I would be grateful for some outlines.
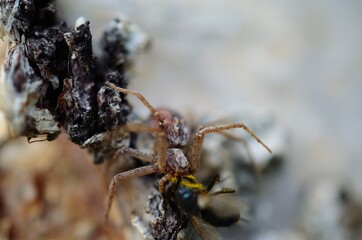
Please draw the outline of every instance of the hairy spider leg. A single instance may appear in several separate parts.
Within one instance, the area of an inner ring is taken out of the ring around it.
[[[254,157],[250,150],[250,148],[247,141],[243,138],[239,136],[236,136],[232,134],[225,132],[218,133],[229,139],[240,142],[244,147],[246,152],[247,157],[252,167],[257,178],[260,179],[261,177],[261,170],[257,165]]]
[[[113,177],[109,187],[109,192],[108,203],[106,212],[105,217],[105,224],[108,225],[109,214],[115,194],[116,190],[116,183],[123,180],[132,178],[142,176],[148,175],[157,172],[164,172],[163,168],[166,164],[167,142],[167,138],[164,132],[159,132],[157,128],[156,136],[155,147],[155,154],[147,154],[141,151],[125,146],[121,147],[117,152],[117,154],[121,154],[136,158],[143,161],[151,163],[151,165],[141,167],[124,172],[120,173]],[[142,128],[142,130],[148,130],[152,131],[155,129],[149,128]],[[134,128],[130,129],[137,132],[141,128]]]
[[[222,132],[230,129],[241,128],[245,130],[248,133],[259,143],[270,153],[272,152],[268,146],[260,140],[258,136],[253,132],[243,123],[234,123],[232,124],[221,125],[215,126],[208,126],[201,129],[195,134],[193,145],[192,144],[191,150],[190,163],[192,172],[195,172],[198,168],[199,163],[201,154],[201,150],[205,134],[216,133],[220,133]]]
[[[157,157],[157,165],[160,170],[160,171],[164,173],[165,171],[167,152],[168,144],[167,135],[164,133],[166,132],[158,132],[156,135],[154,146],[154,151]]]
[[[163,172],[164,172],[164,168],[166,164],[166,154],[168,145],[167,138],[166,134],[161,130],[163,129],[158,129],[156,135],[155,143],[154,146],[154,150],[157,155],[157,162],[159,169]],[[134,91],[127,89],[118,87],[113,84],[109,82],[104,83],[116,91],[132,95],[138,98],[149,110],[154,116],[158,116],[158,111],[149,103],[143,95],[135,91]],[[136,131],[134,132],[137,132],[137,128]]]
[[[109,187],[109,192],[107,208],[106,213],[104,218],[104,222],[107,227],[108,224],[109,214],[116,191],[116,183],[125,180],[137,177],[144,176],[154,173],[159,171],[157,165],[153,164],[137,168],[121,173],[118,174],[114,176]]]
[[[113,89],[118,92],[124,93],[125,94],[129,94],[134,96],[138,98],[150,111],[154,116],[157,112],[157,111],[145,98],[142,94],[138,93],[138,92],[123,88],[118,87],[112,83],[111,83],[107,81],[105,84]]]
[[[154,151],[157,157],[146,154],[136,149],[130,148],[126,146],[121,147],[117,152],[117,156],[123,154],[148,162],[152,163],[157,162],[159,169],[163,170],[166,163],[167,141],[167,137],[161,128],[150,127],[143,124],[137,123],[128,123],[121,127],[129,132],[137,132],[135,133],[144,132],[151,132],[149,133],[156,132],[156,137],[154,147]]]
[[[145,162],[147,162],[153,164],[155,163],[157,158],[156,155],[152,154],[148,154],[133,148],[127,146],[123,146],[116,152],[117,156],[122,155],[127,155],[125,156],[136,158]]]
[[[160,170],[160,171],[164,173],[164,168],[166,164],[167,149],[168,145],[167,138],[166,134],[163,132],[159,132],[160,129],[157,129],[156,133],[156,137],[154,145],[154,150],[155,154],[147,154],[143,152],[133,148],[131,148],[127,146],[122,146],[117,152],[117,156],[121,155],[121,154],[136,158],[146,162],[153,163],[157,163],[157,165]],[[135,131],[138,132],[140,131]]]
[[[142,123],[127,123],[124,125],[120,127],[124,129],[125,129],[129,132],[137,132],[135,133],[142,132],[163,132],[163,130],[157,127],[151,127],[146,125]]]
[[[168,173],[164,175],[159,181],[159,190],[162,194],[164,192],[165,186],[169,181],[170,179],[174,177],[174,175],[172,173]]]

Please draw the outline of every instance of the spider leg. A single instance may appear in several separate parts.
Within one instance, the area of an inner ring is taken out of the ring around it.
[[[127,146],[123,146],[118,150],[117,151],[115,157],[119,156],[120,155],[125,155],[131,157],[136,158],[142,161],[150,163],[154,163],[156,160],[156,156],[153,154],[148,154],[133,148]]]
[[[109,192],[107,208],[106,213],[104,219],[105,226],[107,226],[108,225],[109,215],[112,204],[116,191],[116,183],[125,180],[137,177],[148,175],[156,172],[159,171],[157,165],[153,164],[149,165],[130,170],[122,173],[120,173],[114,176],[109,186]]]
[[[134,130],[134,132],[141,132],[141,130],[150,131],[156,131],[156,134],[154,146],[154,150],[155,154],[153,155],[144,153],[136,149],[125,146],[121,147],[117,152],[117,156],[121,154],[122,154],[139,159],[143,161],[153,163],[157,160],[157,164],[159,169],[163,172],[164,172],[164,168],[166,164],[166,160],[168,143],[167,137],[165,133],[160,129],[156,128],[148,128],[147,126],[139,125],[143,127],[141,128],[143,129],[137,128],[132,128],[131,131]]]
[[[161,193],[164,192],[165,187],[166,183],[174,176],[170,173],[168,173],[164,175],[159,181],[159,190]]]
[[[160,132],[156,134],[156,137],[154,145],[154,150],[157,157],[157,165],[161,172],[165,172],[164,171],[166,165],[166,161],[168,144],[167,136],[164,132]]]
[[[161,128],[154,128],[142,125],[143,124],[128,124],[125,126],[128,131],[133,132],[156,132],[156,138],[154,148],[155,152],[157,156],[157,162],[159,169],[163,172],[164,168],[166,164],[166,156],[168,144],[166,135]],[[130,94],[138,98],[149,110],[154,116],[158,116],[158,113],[156,109],[147,101],[143,95],[137,92],[131,90],[118,87],[113,84],[109,82],[104,83],[116,91],[127,94]]]
[[[254,157],[250,150],[248,143],[245,139],[239,136],[236,136],[232,134],[224,132],[221,132],[219,133],[229,139],[240,142],[244,147],[246,152],[247,158],[249,159],[251,166],[252,167],[257,178],[260,178],[261,176],[261,170],[257,165]]]
[[[152,114],[156,114],[157,111],[156,110],[145,98],[142,94],[138,93],[138,92],[123,88],[118,87],[112,83],[111,83],[107,81],[105,84],[113,89],[118,92],[124,93],[125,94],[129,94],[134,96],[138,98],[149,110]]]
[[[271,153],[271,151],[269,147],[259,139],[260,138],[245,125],[246,124],[240,123],[235,123],[231,124],[222,125],[214,126],[208,126],[201,129],[196,133],[193,144],[191,148],[191,158],[190,162],[192,171],[196,171],[198,167],[200,159],[201,154],[201,150],[203,141],[206,134],[215,133],[220,133],[222,132],[230,129],[241,128],[245,130],[248,133],[258,142]]]
[[[157,132],[155,133],[164,131],[163,130],[159,128],[153,127],[148,126],[140,123],[127,123],[121,128],[125,128],[128,132],[137,132],[135,133],[142,132],[150,132],[148,133]]]
[[[143,124],[127,124],[126,127],[129,131],[136,132],[141,132],[139,131],[148,132],[156,132],[156,136],[155,145],[154,149],[157,156],[157,163],[160,170],[163,171],[166,164],[166,155],[168,144],[167,136],[166,135],[161,128],[155,128],[144,126],[141,125]],[[159,112],[147,101],[143,95],[137,92],[127,89],[118,87],[113,84],[109,82],[104,83],[116,91],[123,93],[132,95],[138,98],[149,110],[153,115],[157,117],[159,116]]]

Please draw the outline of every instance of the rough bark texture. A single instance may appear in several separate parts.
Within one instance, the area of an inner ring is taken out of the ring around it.
[[[1,106],[15,136],[22,135],[29,139],[41,137],[41,140],[53,140],[58,136],[62,128],[66,131],[70,140],[75,143],[89,149],[95,156],[95,162],[101,163],[105,157],[105,150],[109,156],[111,142],[95,142],[99,134],[107,135],[109,131],[123,125],[126,121],[131,108],[124,95],[117,92],[104,85],[105,80],[126,88],[130,78],[125,75],[132,65],[133,55],[147,45],[148,37],[142,37],[143,41],[133,44],[133,36],[143,32],[135,30],[132,24],[118,19],[113,21],[106,30],[102,39],[102,47],[103,53],[98,62],[94,58],[92,48],[92,36],[90,30],[90,23],[82,18],[77,20],[75,28],[71,29],[63,22],[59,21],[53,6],[53,1],[16,1],[4,0],[0,2],[1,12],[1,28],[8,37],[10,50],[6,59],[4,71],[2,75],[2,100]]]
[[[154,239],[160,240],[165,239],[176,240],[179,232],[186,227],[187,219],[179,214],[170,204],[158,191],[155,190],[150,193],[148,202],[146,208],[146,212],[152,216],[152,218],[149,224],[150,232]]]
[[[64,34],[65,39],[69,47],[70,58],[69,60],[70,70],[69,75],[71,77],[64,82],[64,90],[62,96],[70,96],[64,98],[65,104],[61,108],[64,115],[64,126],[69,135],[70,139],[77,144],[82,144],[85,140],[89,138],[99,131],[98,125],[96,97],[95,66],[92,50],[92,38],[89,26],[89,21],[83,22],[73,30]]]
[[[105,159],[118,157],[118,149],[123,145],[131,145],[136,137],[118,127],[125,124],[132,109],[129,103],[125,100],[125,96],[104,85],[106,80],[125,89],[132,75],[131,70],[136,53],[148,47],[148,37],[132,23],[117,19],[111,22],[103,34],[100,47],[102,52],[97,61],[93,54],[92,37],[90,29],[90,22],[80,17],[75,24],[74,29],[69,28],[66,23],[59,21],[52,1],[20,0],[0,0],[1,13],[0,24],[4,35],[8,36],[9,48],[1,81],[1,106],[15,136],[26,136],[28,140],[41,137],[41,140],[54,140],[64,129],[70,140],[83,148],[87,148],[94,156],[94,163],[102,163]],[[181,229],[185,227],[186,221],[165,201],[160,193],[156,190],[150,193],[146,212],[152,219],[147,223],[148,235],[153,239],[176,239]]]

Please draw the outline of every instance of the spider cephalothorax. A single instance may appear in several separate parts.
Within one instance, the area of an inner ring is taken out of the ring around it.
[[[158,109],[156,113],[151,117],[151,126],[157,127],[158,126],[165,132],[168,141],[169,147],[178,147],[185,146],[189,143],[190,133],[190,129],[185,120],[180,114],[172,110],[164,109]]]

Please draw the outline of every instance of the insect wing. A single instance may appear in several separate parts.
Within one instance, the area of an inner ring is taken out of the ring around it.
[[[194,216],[190,216],[190,222],[191,222],[193,227],[199,236],[202,240],[217,240],[221,239],[219,234],[215,228],[210,225],[199,218]]]
[[[224,194],[215,196],[210,195],[212,194],[208,194],[202,197],[208,198],[207,204],[203,207],[201,211],[202,219],[214,226],[223,227],[227,227],[232,225],[236,223],[240,220],[240,215],[243,210],[245,210],[245,207],[243,207],[241,202],[239,202],[237,198],[229,195]]]

